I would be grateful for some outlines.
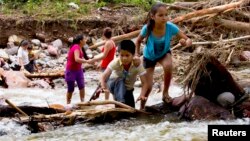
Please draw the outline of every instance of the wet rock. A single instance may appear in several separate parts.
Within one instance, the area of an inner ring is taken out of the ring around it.
[[[45,66],[46,68],[46,62],[40,59],[36,61],[36,63],[44,68]]]
[[[41,43],[41,48],[43,49],[47,49],[48,48],[48,44],[44,43]]]
[[[2,59],[8,60],[9,58],[9,56],[4,49],[0,49],[0,58],[4,58]]]
[[[66,58],[64,57],[59,57],[57,61],[59,62],[57,63],[63,64],[66,60]]]
[[[47,55],[43,52],[45,51],[40,51],[38,55],[38,58],[45,58],[46,56]]]
[[[33,80],[35,81],[31,81],[28,85],[28,87],[33,87],[40,88],[49,89],[52,87],[49,85],[50,84],[43,80]]]
[[[20,47],[14,46],[13,47],[5,49],[5,52],[9,55],[16,55],[18,51],[18,48]]]
[[[6,62],[1,58],[0,59],[0,67],[1,67],[5,70],[9,70],[10,68],[9,64]]]
[[[48,45],[47,52],[48,50],[49,55],[56,57],[58,56],[58,49],[55,47],[51,45]]]
[[[41,46],[41,41],[37,39],[32,39],[31,42],[33,44],[36,46]]]
[[[89,33],[89,36],[96,36],[99,29],[97,27],[96,29],[92,29]]]
[[[14,44],[19,46],[20,42],[24,39],[22,39],[16,35],[12,35],[8,38],[8,42],[10,42],[14,43]]]
[[[53,60],[51,61],[46,63],[47,67],[52,68],[55,66],[56,66],[57,63]]]
[[[240,56],[240,60],[243,61],[250,61],[250,51],[243,51]]]
[[[7,44],[7,48],[12,48],[17,46],[13,43],[15,42],[8,42]]]
[[[220,119],[227,120],[236,118],[230,112],[230,111],[216,104],[211,102],[205,98],[201,96],[195,96],[191,98],[191,99],[188,103],[183,105],[180,109],[180,111],[179,111],[184,119],[195,120],[218,120]]]
[[[62,78],[58,78],[60,79],[54,79],[53,82],[55,84],[55,88],[61,88],[66,86],[66,83],[64,79]]]
[[[7,134],[7,132],[1,130],[0,132],[0,136],[8,135]]]
[[[68,49],[67,48],[63,48],[60,50],[61,54],[67,54],[68,53]]]
[[[62,40],[58,39],[56,40],[52,42],[51,41],[52,46],[56,48],[57,49],[59,49],[63,47],[63,45]]]
[[[46,38],[45,34],[41,33],[36,33],[36,38],[43,42],[44,42]]]
[[[28,86],[28,83],[31,81],[26,77],[25,77],[24,73],[19,71],[6,71],[5,70],[4,75],[6,78],[7,84],[9,87],[10,88],[24,88]]]
[[[73,43],[73,39],[75,38],[71,37],[69,39],[68,37],[68,42],[71,43]]]

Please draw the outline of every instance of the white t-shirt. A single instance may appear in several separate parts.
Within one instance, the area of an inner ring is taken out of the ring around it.
[[[28,51],[23,49],[22,47],[19,47],[17,56],[18,56],[19,59],[22,59],[23,65],[27,65],[29,62]]]

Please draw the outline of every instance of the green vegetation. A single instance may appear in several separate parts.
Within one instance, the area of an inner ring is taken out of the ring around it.
[[[121,3],[133,5],[140,7],[145,10],[148,10],[154,2],[154,0],[101,0],[97,3],[93,0],[93,2],[86,3],[80,2],[83,0],[0,0],[0,13],[12,15],[12,14],[19,15],[25,15],[33,17],[40,19],[47,18],[54,18],[58,19],[65,18],[71,19],[81,17],[90,14],[91,11],[99,7],[108,6],[112,4],[119,4]],[[74,9],[68,5],[72,2],[79,6],[79,9]],[[163,0],[161,1],[169,3],[175,1],[173,0]]]

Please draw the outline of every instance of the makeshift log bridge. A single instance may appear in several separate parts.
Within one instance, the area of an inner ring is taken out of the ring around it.
[[[50,105],[49,107],[44,107],[22,106],[16,107],[11,104],[11,107],[7,106],[0,106],[0,116],[6,116],[17,117],[16,113],[21,111],[22,115],[19,116],[15,121],[21,124],[26,124],[32,132],[37,132],[46,131],[46,128],[54,129],[59,127],[73,125],[76,123],[86,123],[84,122],[100,123],[113,121],[117,119],[133,117],[150,114],[144,111],[138,110],[122,103],[115,101],[92,101],[88,102],[84,102],[76,104],[72,109],[67,109],[62,106],[58,104],[54,105]],[[111,108],[111,107],[103,109],[94,109],[98,105],[105,105],[108,104],[113,104],[115,108]]]

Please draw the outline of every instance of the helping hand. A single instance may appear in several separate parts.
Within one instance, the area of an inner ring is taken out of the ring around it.
[[[141,101],[146,101],[147,99],[147,97],[141,95],[137,98],[136,102]]]
[[[179,40],[179,43],[183,46],[188,47],[192,45],[192,40],[188,38],[187,40],[186,38],[186,40],[182,38],[182,39]]]
[[[133,61],[134,65],[137,67],[141,64],[141,61],[139,56],[134,56]]]

